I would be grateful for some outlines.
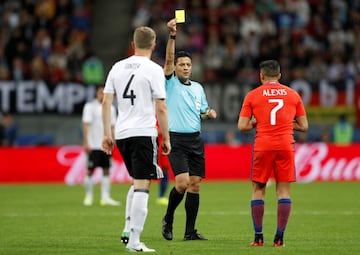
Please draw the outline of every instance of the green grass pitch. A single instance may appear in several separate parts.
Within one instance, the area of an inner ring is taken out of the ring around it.
[[[156,249],[156,254],[182,255],[186,254],[207,255],[256,255],[270,255],[274,254],[293,255],[360,255],[360,182],[313,183],[307,184],[296,183],[292,185],[292,212],[285,235],[285,247],[277,248],[271,247],[276,226],[276,201],[274,184],[268,187],[265,204],[264,231],[265,247],[250,247],[253,236],[250,208],[251,186],[249,182],[208,182],[204,181],[201,188],[200,206],[197,224],[198,231],[210,240],[182,242],[185,221],[184,202],[177,209],[174,225],[174,241],[166,241],[161,236],[161,220],[166,208],[155,203],[158,191],[158,183],[152,183],[149,202],[149,211],[142,237],[142,241],[152,248]],[[116,255],[126,253],[124,246],[119,240],[124,220],[124,205],[128,184],[112,184],[112,196],[124,204],[120,207],[103,207],[99,205],[99,186],[95,186],[96,202],[91,208],[82,206],[83,186],[53,185],[0,185],[0,255],[52,255],[56,254],[67,255]]]

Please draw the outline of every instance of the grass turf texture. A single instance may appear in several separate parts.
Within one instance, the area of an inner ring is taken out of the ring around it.
[[[360,255],[360,204],[357,196],[360,190],[360,184],[356,182],[292,184],[292,212],[286,232],[285,239],[286,247],[274,248],[272,244],[276,226],[276,212],[275,185],[268,187],[265,204],[264,231],[265,247],[249,247],[253,237],[253,232],[250,209],[251,186],[249,182],[203,182],[201,191],[199,215],[196,225],[200,233],[211,240],[207,241],[182,241],[185,222],[184,200],[177,210],[174,225],[174,241],[166,241],[161,236],[161,219],[167,208],[155,203],[159,187],[154,183],[151,188],[149,204],[149,212],[141,240],[146,243],[148,247],[156,249],[156,254],[191,254],[202,255],[235,254],[260,255],[264,254],[315,255]],[[126,253],[124,246],[119,240],[124,220],[124,205],[128,184],[113,184],[112,189],[113,198],[123,201],[122,207],[103,207],[99,205],[99,186],[95,187],[96,198],[92,207],[82,206],[83,186],[47,185],[0,185],[0,255],[34,254],[39,255],[60,254],[83,255],[104,254],[109,255]]]

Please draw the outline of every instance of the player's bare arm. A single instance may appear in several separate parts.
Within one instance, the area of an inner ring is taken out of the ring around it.
[[[173,73],[174,69],[174,64],[175,46],[176,26],[176,19],[171,19],[167,24],[167,26],[169,30],[170,35],[167,43],[166,52],[166,57],[165,61],[164,70],[165,75],[169,75]]]
[[[306,132],[308,129],[308,121],[306,116],[297,116],[293,122],[293,129],[297,131]]]
[[[83,146],[86,153],[90,153],[91,149],[88,142],[89,124],[90,123],[83,123]]]
[[[102,104],[102,115],[104,131],[104,135],[102,144],[102,148],[103,150],[106,154],[111,155],[114,147],[114,142],[112,134],[111,123],[111,107],[114,96],[113,94],[105,93],[104,92],[104,96]]]
[[[238,129],[242,132],[249,131],[253,129],[256,125],[257,123],[255,119],[252,119],[248,117],[242,116],[240,116],[238,122]]]
[[[157,118],[159,123],[163,138],[163,143],[159,146],[162,146],[162,154],[167,155],[170,153],[171,149],[170,139],[168,127],[167,107],[164,99],[156,99],[156,112]]]

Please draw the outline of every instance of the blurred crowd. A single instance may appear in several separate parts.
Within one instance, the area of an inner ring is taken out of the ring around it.
[[[153,57],[161,65],[165,58],[165,48],[168,34],[165,22],[174,16],[174,9],[185,9],[186,24],[178,24],[177,47],[193,53],[193,78],[202,82],[228,78],[250,83],[258,83],[257,68],[260,61],[271,58],[280,60],[282,68],[282,82],[286,83],[297,78],[304,78],[313,84],[317,84],[324,77],[335,83],[349,77],[356,78],[360,64],[360,0],[190,0],[133,0],[132,28],[142,25],[148,25],[154,28],[158,34],[157,48]],[[0,2],[0,80],[14,80],[41,79],[51,84],[55,84],[61,81],[72,81],[88,83],[103,83],[103,66],[89,47],[89,36],[94,0],[8,0]]]
[[[165,47],[168,36],[166,21],[174,16],[174,9],[185,9],[186,23],[178,25],[178,30],[176,42],[178,49],[188,50],[193,53],[193,72],[194,80],[209,81],[220,79],[236,79],[251,83],[258,81],[257,67],[259,62],[265,59],[279,59],[282,69],[282,82],[286,83],[297,78],[304,78],[313,84],[317,84],[324,77],[335,83],[349,77],[356,78],[360,64],[360,0],[354,0],[197,0],[188,1],[184,0],[173,1],[160,0],[137,0],[134,5],[132,26],[149,25],[155,28],[158,33],[157,49],[154,57],[160,64],[164,61]]]
[[[88,83],[87,78],[98,79],[100,71],[96,67],[102,63],[94,62],[92,53],[89,47],[89,33],[91,22],[93,0],[7,0],[0,3],[0,80],[13,80],[17,81],[26,80],[43,80],[50,84],[56,84],[62,81],[74,81]],[[88,68],[94,68],[94,72],[89,73]]]

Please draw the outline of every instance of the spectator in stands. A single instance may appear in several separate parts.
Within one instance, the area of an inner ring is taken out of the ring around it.
[[[70,23],[72,28],[87,32],[90,28],[90,10],[84,6],[82,7],[74,8],[72,12],[72,14],[69,19]]]
[[[43,57],[46,61],[50,55],[51,51],[52,40],[49,31],[45,28],[40,28],[36,33],[33,42],[33,55],[35,56],[39,55]]]
[[[12,59],[17,56],[21,55],[26,44],[20,28],[17,28],[13,30],[9,30],[8,39],[4,39],[5,44],[4,47],[5,53],[4,51],[5,58],[6,56],[7,65],[9,68],[12,64]]]
[[[136,1],[135,6],[136,4],[135,13],[132,19],[132,28],[137,28],[135,27],[143,26],[149,24],[149,22],[151,18],[150,8],[149,7],[146,0],[138,0],[140,1]]]
[[[29,68],[25,65],[24,60],[20,57],[14,57],[12,61],[12,79],[17,82],[29,79],[30,78],[29,73]]]
[[[59,16],[64,15],[66,16],[73,12],[72,11],[74,7],[75,3],[74,5],[71,0],[58,0],[56,3],[56,16]]]
[[[46,63],[41,55],[38,55],[33,58],[30,64],[30,68],[31,76],[34,81],[38,81],[42,80],[43,81],[47,80],[48,76],[48,68],[46,64]]]
[[[87,55],[87,56],[82,64],[82,73],[83,83],[87,85],[99,85],[103,84],[104,80],[104,69],[102,61],[93,53],[90,50]]]
[[[4,135],[4,145],[7,146],[13,146],[16,144],[17,134],[17,126],[11,113],[5,113],[4,116],[4,128],[5,126]]]
[[[220,38],[217,30],[215,29],[210,29],[209,32],[208,42],[205,46],[204,52],[202,60],[205,67],[205,73],[204,75],[206,80],[213,80],[218,79],[218,72],[222,66],[223,62],[223,56],[224,54],[220,40]]]
[[[0,63],[0,80],[8,80],[10,77],[10,73],[8,67],[5,65],[1,65]]]
[[[239,139],[237,138],[236,131],[232,130],[230,130],[226,132],[224,140],[225,144],[232,145],[230,146],[235,146],[241,143]]]
[[[351,123],[348,122],[346,114],[340,114],[339,117],[338,122],[335,124],[333,132],[334,139],[334,143],[338,145],[348,145],[352,143],[354,134],[354,129]]]
[[[43,28],[47,29],[50,28],[50,24],[52,20],[56,13],[56,5],[55,0],[37,0],[34,7],[34,11],[36,18],[37,24],[36,24],[38,28]]]
[[[267,11],[264,11],[260,16],[261,29],[261,33],[257,35],[259,36],[263,35],[264,36],[275,36],[277,33],[277,29],[275,23],[271,17],[271,13]]]
[[[49,57],[47,61],[47,64],[49,68],[49,77],[52,83],[56,85],[58,83],[64,80],[65,73],[67,68],[67,58],[65,54],[66,53],[66,49],[62,42],[60,38],[57,38],[52,46],[52,49],[50,53]]]
[[[223,56],[222,63],[223,63],[222,67],[220,71],[221,77],[225,79],[232,79],[236,76],[238,69],[238,62],[240,58],[241,54],[241,50],[235,37],[231,35],[227,35],[225,39],[225,44],[223,47]]]
[[[240,34],[242,38],[246,38],[250,36],[251,34],[260,35],[262,31],[262,25],[260,22],[260,21],[259,17],[257,17],[254,11],[248,11],[246,15],[245,16],[241,18],[240,29]]]
[[[310,83],[314,84],[318,84],[326,75],[328,68],[328,67],[322,56],[319,55],[319,53],[315,53],[310,57],[309,64],[306,69],[306,78]]]
[[[0,113],[0,146],[3,146],[4,145],[5,135],[5,129],[3,116],[1,112]]]
[[[343,81],[345,77],[346,72],[346,68],[344,63],[343,56],[342,54],[335,54],[331,56],[331,60],[327,70],[326,77],[330,82],[334,82],[334,83]]]
[[[331,139],[331,130],[330,132],[329,128],[326,127],[322,129],[319,137],[316,138],[315,141],[316,142],[331,143],[332,142]]]

